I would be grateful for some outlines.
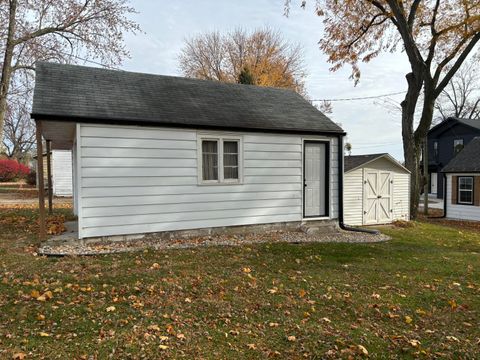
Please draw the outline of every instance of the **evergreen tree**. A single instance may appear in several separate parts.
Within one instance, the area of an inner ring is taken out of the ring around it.
[[[240,84],[255,85],[255,81],[253,75],[250,71],[248,67],[245,66],[241,71],[238,77],[238,81],[236,81]]]

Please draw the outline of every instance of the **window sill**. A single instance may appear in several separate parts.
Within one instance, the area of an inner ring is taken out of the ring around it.
[[[196,184],[199,186],[215,186],[232,185],[243,185],[243,182],[200,182]]]

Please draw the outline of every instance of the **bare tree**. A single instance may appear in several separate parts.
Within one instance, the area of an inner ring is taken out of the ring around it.
[[[311,0],[315,5],[315,13],[323,19],[323,36],[319,41],[320,49],[328,55],[328,60],[332,65],[331,70],[336,71],[346,64],[352,67],[352,77],[356,83],[360,78],[360,63],[370,61],[384,52],[395,52],[401,47],[410,64],[410,69],[406,76],[407,91],[401,104],[402,112],[402,133],[405,163],[411,173],[410,212],[413,219],[417,216],[420,192],[420,154],[422,145],[433,120],[435,101],[469,56],[477,51],[480,40],[480,1],[475,0],[330,0]],[[417,107],[421,107],[421,114],[416,125],[415,114]],[[285,9],[287,16],[292,0],[285,0]],[[305,8],[308,0],[303,0],[299,3]],[[419,102],[422,92],[424,98]]]
[[[242,71],[248,70],[252,82],[257,85],[290,88],[302,94],[304,93],[304,79],[305,75],[302,48],[298,45],[292,45],[285,41],[279,33],[271,29],[266,28],[248,32],[242,29],[237,29],[224,35],[217,32],[206,33],[187,40],[179,56],[180,68],[184,75],[189,77],[230,82],[238,82]]]
[[[478,59],[473,59],[463,66],[450,81],[437,100],[435,107],[440,116],[440,122],[450,117],[472,119],[480,119],[480,78],[478,64]]]
[[[14,96],[10,96],[7,105],[4,129],[3,145],[7,156],[11,158],[15,158],[22,163],[26,159],[28,154],[35,146],[36,141],[35,136],[35,130],[34,125],[30,118],[30,111],[29,111],[31,99],[30,93],[22,93]]]
[[[134,32],[139,31],[139,25],[126,17],[135,11],[128,4],[128,0],[3,0],[0,3],[0,46],[2,71],[0,81],[0,139],[3,138],[4,123],[7,110],[7,101],[12,83],[18,82],[25,83],[30,87],[33,82],[33,71],[36,61],[40,60],[60,62],[76,62],[81,58],[95,58],[108,65],[117,65],[128,53],[124,46],[123,35],[125,31]]]

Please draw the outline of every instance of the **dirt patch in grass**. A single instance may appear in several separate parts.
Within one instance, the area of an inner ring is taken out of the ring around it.
[[[463,230],[475,231],[480,232],[480,221],[454,220],[442,218],[443,210],[433,209],[429,209],[429,215],[425,216],[423,213],[419,215],[419,219],[423,221],[428,223],[451,227]]]

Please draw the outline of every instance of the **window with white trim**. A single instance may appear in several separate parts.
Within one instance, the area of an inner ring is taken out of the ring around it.
[[[241,158],[241,153],[242,145],[240,137],[202,135],[198,139],[199,145],[198,149],[199,179],[199,183],[206,184],[240,183],[242,177]]]
[[[461,204],[466,204],[470,205],[473,204],[473,177],[467,177],[463,176],[458,178],[458,203]]]

